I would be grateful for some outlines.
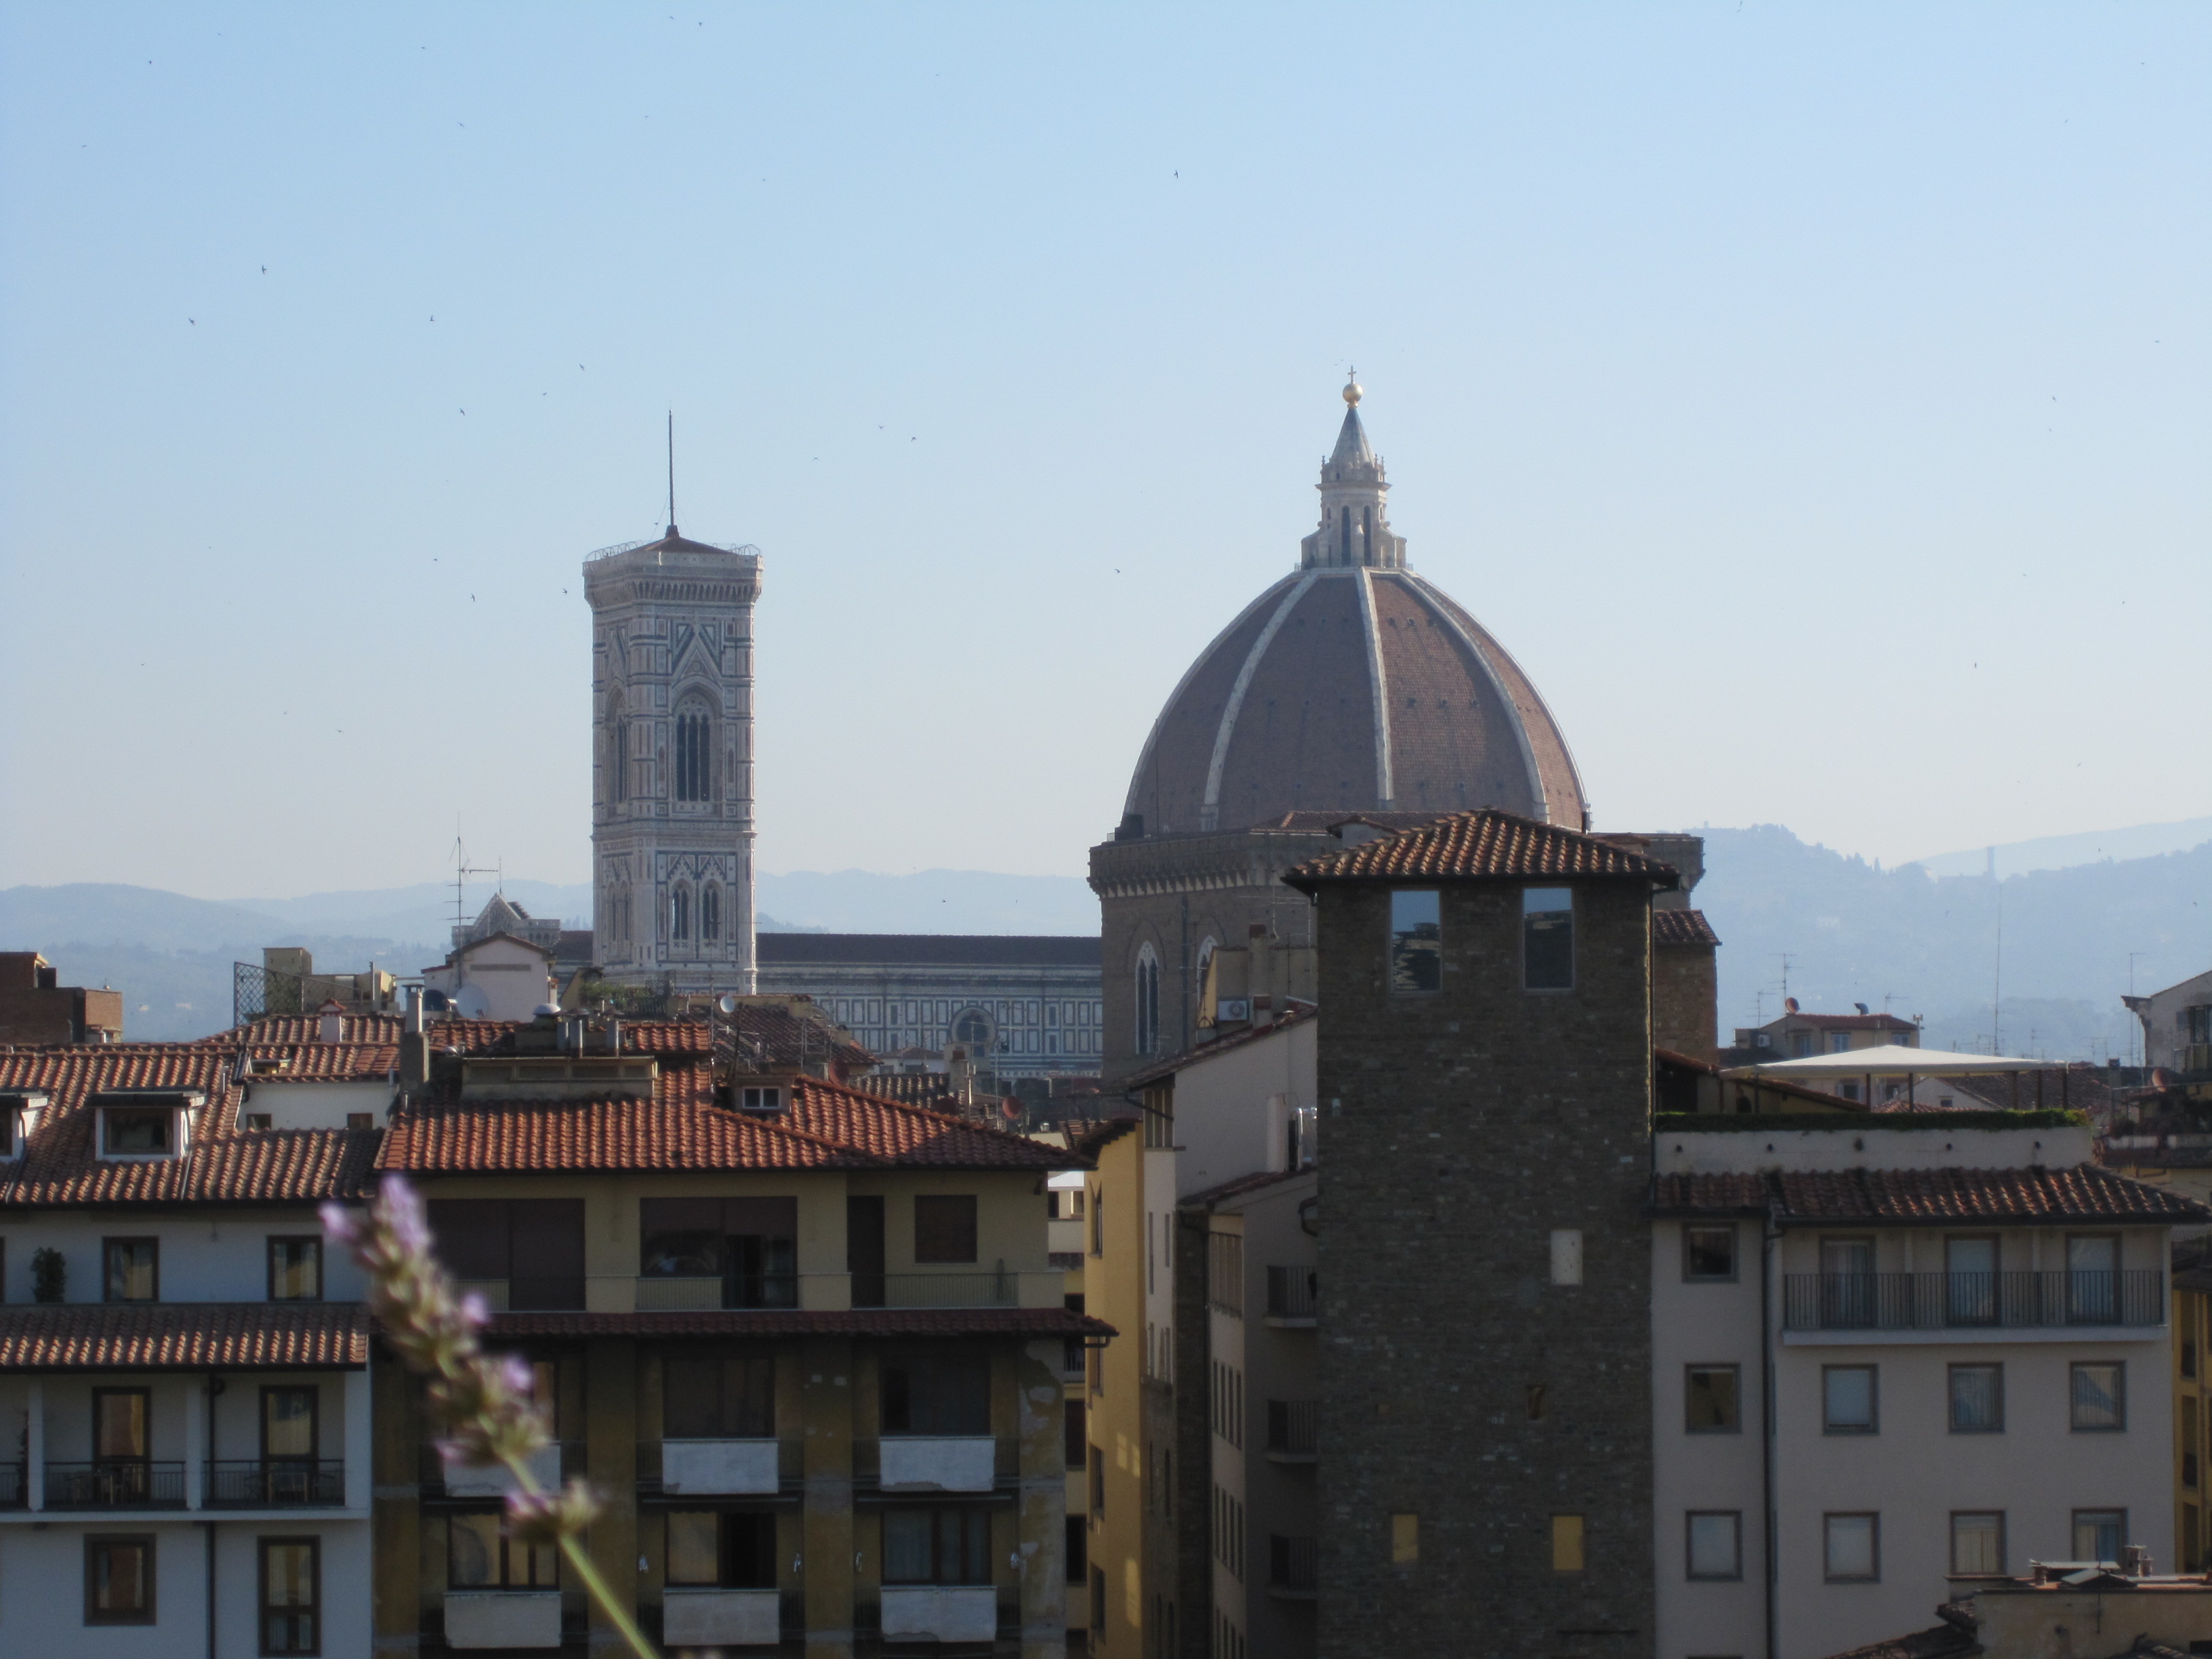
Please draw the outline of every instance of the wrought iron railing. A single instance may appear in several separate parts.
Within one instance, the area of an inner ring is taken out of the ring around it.
[[[1275,1534],[1270,1536],[1269,1589],[1298,1595],[1311,1593],[1317,1589],[1317,1541],[1316,1538]]]
[[[856,1308],[915,1309],[961,1309],[1013,1307],[1017,1304],[1018,1275],[1001,1267],[995,1271],[967,1273],[855,1273],[851,1276],[852,1305]]]
[[[185,1501],[185,1464],[181,1462],[155,1462],[145,1460],[104,1460],[90,1462],[47,1463],[45,1468],[45,1506],[49,1509],[86,1509],[183,1507]]]
[[[264,1460],[210,1462],[207,1466],[206,1504],[211,1507],[332,1507],[343,1505],[345,1499],[343,1464],[337,1461],[269,1459]]]
[[[1287,1457],[1309,1457],[1317,1454],[1317,1402],[1313,1401],[1267,1401],[1267,1441],[1266,1449],[1272,1455]]]
[[[640,1312],[698,1310],[792,1309],[799,1306],[798,1274],[737,1273],[727,1275],[642,1275],[636,1281],[635,1307]]]
[[[24,1465],[20,1462],[0,1463],[0,1508],[22,1507],[27,1501],[27,1486],[24,1476]]]
[[[1784,1328],[1790,1330],[2008,1328],[2077,1326],[2157,1326],[2164,1322],[2164,1276],[2154,1270],[1837,1274],[1792,1274],[1785,1279]]]
[[[1267,1270],[1267,1318],[1314,1321],[1318,1316],[1317,1270],[1310,1267],[1270,1266]]]

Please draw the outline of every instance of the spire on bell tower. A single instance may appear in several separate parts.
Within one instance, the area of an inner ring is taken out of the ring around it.
[[[1357,408],[1364,393],[1353,369],[1341,392],[1347,407],[1334,449],[1322,465],[1318,489],[1322,496],[1321,525],[1302,544],[1302,567],[1400,568],[1404,563],[1405,540],[1389,532],[1386,510],[1388,485],[1382,464],[1370,443]]]

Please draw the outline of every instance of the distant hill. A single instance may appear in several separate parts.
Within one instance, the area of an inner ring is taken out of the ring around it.
[[[59,969],[63,983],[112,986],[125,994],[125,1037],[166,1041],[204,1036],[230,1024],[234,962],[258,963],[264,945],[307,945],[319,966],[346,971],[374,964],[406,975],[444,957],[453,916],[453,890],[446,884],[325,892],[291,897],[210,901],[143,887],[103,884],[0,889],[0,949],[39,949]],[[933,871],[901,877],[852,871],[762,877],[763,931],[1096,934],[1097,904],[1081,878]],[[535,916],[560,918],[574,928],[590,926],[590,887],[508,878],[501,890]],[[472,915],[491,890],[474,884],[465,899]]]
[[[1808,1010],[1846,1012],[1857,1001],[1907,1017],[1924,1014],[1931,1045],[1987,1050],[2002,921],[2002,1045],[2008,1053],[2034,1048],[2073,1059],[2128,1054],[2133,1028],[2118,1000],[2129,988],[2131,952],[2136,988],[2154,989],[2212,965],[2212,842],[2154,857],[2078,865],[1992,879],[1983,874],[1932,878],[1916,865],[1890,870],[1803,842],[1778,825],[1704,831],[1707,872],[1696,897],[1720,936],[1721,1033],[1779,1013],[1784,953],[1789,954],[1788,989]]]
[[[2133,953],[2135,986],[2152,990],[2212,965],[2212,842],[2152,856],[2043,868],[1993,881],[1978,872],[1931,877],[1923,865],[1888,869],[1802,841],[1780,826],[1704,830],[1707,874],[1696,896],[1724,943],[1719,956],[1721,1033],[1779,1012],[1783,953],[1790,955],[1789,988],[1810,1010],[1848,1010],[1855,1001],[1926,1019],[1929,1041],[1948,1048],[1988,1048],[2000,902],[2002,913],[2002,1042],[2007,1050],[2092,1059],[2129,1051],[2133,1025],[2120,1006]],[[228,1024],[232,961],[258,962],[264,945],[304,944],[334,969],[378,963],[407,974],[442,958],[452,917],[451,888],[436,885],[219,902],[125,885],[82,884],[0,890],[0,948],[40,948],[61,968],[65,982],[112,985],[125,993],[128,1036],[198,1036]],[[1096,934],[1098,905],[1081,878],[934,870],[898,877],[860,871],[763,875],[760,926],[769,931]],[[586,925],[589,889],[512,879],[504,890],[532,913]],[[2134,831],[2114,831],[2100,842],[2122,845]],[[470,889],[471,913],[490,890]]]

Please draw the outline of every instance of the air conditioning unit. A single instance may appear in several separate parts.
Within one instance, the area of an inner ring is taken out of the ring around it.
[[[1759,1048],[1769,1048],[1772,1047],[1771,1034],[1763,1032],[1754,1035],[1754,1047]]]
[[[1250,1001],[1246,999],[1224,999],[1218,1000],[1216,1009],[1216,1020],[1222,1023],[1249,1022],[1250,1018]]]

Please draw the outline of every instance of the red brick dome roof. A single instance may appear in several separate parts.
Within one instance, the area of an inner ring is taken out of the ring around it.
[[[1265,824],[1296,811],[1457,811],[1487,806],[1579,831],[1588,823],[1583,787],[1565,738],[1532,683],[1496,640],[1451,599],[1404,565],[1405,540],[1390,532],[1383,507],[1389,485],[1352,407],[1322,476],[1322,525],[1304,544],[1302,568],[1265,591],[1201,653],[1168,700],[1139,757],[1125,805],[1123,836],[1232,830]]]

